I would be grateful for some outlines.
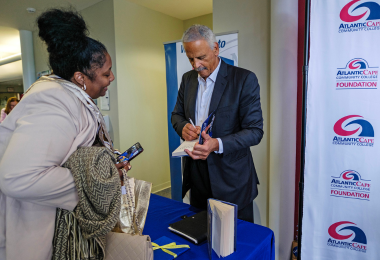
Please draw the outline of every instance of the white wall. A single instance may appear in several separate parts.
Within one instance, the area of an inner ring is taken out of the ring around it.
[[[289,259],[294,232],[294,204],[296,188],[295,183],[296,159],[296,117],[297,95],[297,38],[298,28],[298,0],[271,0],[271,30],[270,89],[270,160],[269,167],[270,171],[269,202],[269,227],[275,232],[276,242],[276,259]]]
[[[183,21],[125,0],[114,0],[115,38],[117,57],[116,63],[117,67],[120,138],[120,148],[124,151],[136,142],[140,142],[145,149],[143,153],[131,163],[133,167],[129,174],[134,177],[148,181],[153,182],[153,192],[170,187],[169,151],[168,146],[167,104],[166,77],[164,42],[180,39],[183,32]]]
[[[34,59],[35,65],[35,69],[36,73],[50,69],[49,68],[48,53],[46,49],[46,44],[42,41],[40,39],[38,35],[38,28],[36,24],[36,29],[33,33],[33,43],[34,53],[35,61]]]
[[[213,27],[215,33],[219,33],[237,30],[239,31],[238,38],[239,66],[252,71],[257,75],[260,86],[261,106],[262,106],[264,122],[264,135],[260,144],[251,148],[256,169],[260,183],[258,187],[259,191],[259,195],[255,200],[258,206],[260,212],[261,224],[268,227],[269,181],[269,136],[270,132],[269,107],[269,81],[270,37],[270,1],[256,0],[241,0],[237,1],[223,0],[217,0],[213,2]],[[259,221],[256,210],[255,217],[255,222]]]

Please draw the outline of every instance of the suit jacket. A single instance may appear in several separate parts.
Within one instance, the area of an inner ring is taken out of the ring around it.
[[[260,100],[258,79],[254,73],[244,69],[229,65],[222,61],[216,80],[210,104],[209,113],[215,110],[216,114],[213,126],[213,138],[221,138],[224,152],[222,154],[210,153],[207,160],[212,192],[214,198],[234,203],[243,208],[253,200],[258,195],[257,184],[259,183],[249,146],[258,145],[263,135],[263,121]],[[195,122],[195,111],[198,87],[198,74],[195,70],[184,73],[178,95],[176,105],[172,113],[171,122],[178,135],[182,138],[182,130],[190,118]],[[190,165],[192,158],[183,156],[183,179],[182,196],[190,189]]]
[[[97,128],[97,123],[96,119],[77,97],[70,91],[55,82],[37,82],[0,125],[0,260],[22,259],[37,260],[50,260],[52,255],[52,242],[54,233],[56,212],[57,207],[72,211],[78,202],[78,196],[73,177],[70,170],[61,166],[78,147],[85,146],[91,146],[95,139]]]

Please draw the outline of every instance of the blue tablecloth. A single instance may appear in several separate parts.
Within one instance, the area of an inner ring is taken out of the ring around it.
[[[190,216],[200,211],[199,210],[187,204],[179,202],[156,195],[152,193],[151,197],[147,218],[143,234],[149,235],[153,241],[163,236],[171,238],[181,244],[187,244],[190,246],[190,250],[179,256],[175,259],[181,260],[208,259],[208,250],[207,241],[199,245],[196,245],[169,231],[168,228],[169,224],[179,221],[183,215]],[[275,241],[273,231],[268,228],[241,220],[238,220],[237,227],[237,251],[224,259],[228,260],[233,259],[243,260],[244,259],[267,260],[275,260],[274,245]],[[217,255],[213,251],[213,259],[218,259]]]

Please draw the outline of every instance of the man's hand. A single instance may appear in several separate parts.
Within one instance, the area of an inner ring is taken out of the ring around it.
[[[202,136],[204,140],[203,146],[198,143],[196,143],[191,153],[189,150],[185,149],[185,151],[193,160],[197,160],[201,159],[202,160],[206,160],[210,153],[219,150],[219,144],[218,140],[210,137],[206,132],[209,129],[207,128],[202,132]]]
[[[186,141],[191,141],[197,139],[199,137],[200,131],[201,128],[198,126],[194,127],[192,124],[188,123],[183,127],[182,134],[182,138]]]

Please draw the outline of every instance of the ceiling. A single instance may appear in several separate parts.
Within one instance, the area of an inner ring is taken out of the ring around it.
[[[127,0],[143,6],[148,8],[182,20],[185,20],[204,15],[209,14],[213,12],[213,0],[190,0],[192,1],[186,0]]]
[[[40,13],[49,8],[62,6],[64,7],[73,6],[78,10],[82,10],[103,0],[12,0],[0,0],[0,27],[7,27],[19,30],[32,30],[36,29],[35,19]],[[179,19],[184,20],[207,14],[212,13],[212,0],[191,0],[193,1],[185,0],[124,0],[135,3]],[[27,7],[32,7],[36,9],[36,12],[31,14],[26,11]]]
[[[15,0],[11,1],[7,0],[0,0],[0,26],[4,27],[8,27],[20,30],[34,30],[36,27],[35,21],[37,16],[45,10],[54,7],[67,7],[71,5],[77,9],[77,10],[81,10],[86,8],[101,1],[102,0]],[[32,7],[36,9],[36,13],[28,13],[26,9]]]

